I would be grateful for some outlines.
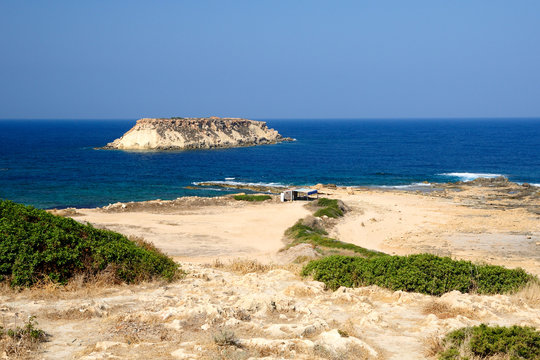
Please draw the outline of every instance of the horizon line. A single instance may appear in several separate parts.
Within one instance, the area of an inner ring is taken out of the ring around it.
[[[268,120],[503,120],[507,119],[528,120],[540,120],[540,115],[537,116],[505,116],[489,117],[485,116],[473,117],[334,117],[336,118],[328,117],[239,117],[239,118],[259,120],[263,121]],[[138,120],[146,117],[141,117],[131,118],[127,117],[103,118],[95,118],[83,117],[79,118],[73,117],[49,118],[26,117],[16,118],[9,118],[0,118],[0,121],[11,120],[85,120],[103,121],[114,120]],[[234,117],[232,116],[218,116],[221,118]],[[166,119],[172,117],[154,117]],[[203,118],[211,116],[195,116]],[[191,116],[186,116],[187,118]]]

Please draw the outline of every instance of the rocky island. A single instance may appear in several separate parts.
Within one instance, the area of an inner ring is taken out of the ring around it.
[[[217,117],[197,118],[188,118],[174,117],[172,118],[143,118],[137,121],[134,127],[127,132],[121,137],[106,145],[101,149],[144,150],[173,150],[222,148],[273,144],[284,141],[290,141],[294,139],[282,137],[276,130],[268,128],[265,122],[238,118],[221,118]]]

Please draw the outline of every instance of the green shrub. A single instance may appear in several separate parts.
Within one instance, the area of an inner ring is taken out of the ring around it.
[[[512,292],[522,287],[533,278],[521,269],[506,269],[500,266],[488,265],[476,265],[468,261],[456,261],[449,258],[426,254],[403,256],[378,255],[367,258],[335,255],[318,260],[312,261],[305,266],[302,271],[303,276],[313,275],[315,280],[324,282],[328,288],[335,290],[341,286],[354,287],[376,285],[394,290],[400,290],[435,295],[440,295],[455,290],[465,293],[470,292],[477,292],[481,294],[490,294]],[[493,277],[496,273],[501,277]]]
[[[330,218],[336,218],[341,217],[343,216],[343,212],[338,207],[337,209],[332,207],[328,207],[317,210],[314,214],[315,217],[319,217],[326,216]]]
[[[338,206],[338,201],[335,199],[321,198],[317,200],[317,206],[324,207],[334,207]]]
[[[12,286],[30,286],[41,280],[48,278],[54,282],[64,284],[75,274],[95,275],[107,268],[113,269],[118,279],[130,283],[157,277],[172,280],[179,271],[178,264],[155,248],[139,246],[122,235],[111,231],[96,229],[89,225],[83,225],[72,219],[55,216],[41,210],[7,201],[0,201],[0,277],[9,278]]]
[[[368,257],[381,255],[381,253],[363,248],[353,244],[342,242],[326,236],[328,233],[322,229],[318,229],[302,224],[302,220],[300,220],[292,227],[286,230],[285,234],[294,240],[287,247],[291,247],[301,243],[308,243],[316,246],[320,246],[328,248],[348,250],[359,254]]]
[[[325,198],[321,198],[317,200],[317,206],[322,207],[322,208],[317,210],[314,214],[315,217],[319,217],[326,216],[331,218],[335,218],[342,217],[344,214],[339,205],[338,200]]]
[[[267,195],[235,195],[234,198],[235,200],[242,201],[259,202],[271,199],[271,196]]]
[[[480,358],[489,358],[495,356],[506,356],[512,359],[540,359],[540,332],[531,327],[514,326],[510,327],[493,326],[493,327],[483,324],[478,326],[460,329],[453,331],[446,335],[443,341],[444,351],[438,355],[440,360],[467,359],[469,355]]]
[[[10,337],[15,340],[27,340],[33,342],[41,342],[45,341],[46,335],[44,331],[36,327],[37,323],[34,316],[30,316],[25,324],[21,327],[17,327],[13,329],[5,329],[0,325],[0,339],[6,335]]]
[[[314,228],[303,224],[302,220],[298,220],[292,227],[288,228],[285,232],[286,235],[294,239],[298,239],[307,238],[317,235],[321,236],[324,235],[328,235],[328,233],[323,229]]]

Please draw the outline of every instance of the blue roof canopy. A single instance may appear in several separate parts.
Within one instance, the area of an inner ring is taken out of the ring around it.
[[[308,195],[315,194],[319,192],[315,189],[305,188],[297,188],[295,189],[290,189],[293,191],[304,193],[306,193]]]

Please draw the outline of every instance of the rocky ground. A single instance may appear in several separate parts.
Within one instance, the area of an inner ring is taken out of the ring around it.
[[[145,358],[174,359],[363,359],[418,359],[431,357],[434,340],[451,329],[483,323],[507,325],[516,324],[540,327],[540,301],[537,287],[516,295],[479,296],[451,292],[439,298],[420,294],[388,291],[374,286],[355,289],[341,288],[334,292],[325,290],[322,283],[299,278],[294,268],[269,270],[262,268],[258,271],[244,274],[241,265],[232,270],[220,263],[216,267],[185,263],[186,278],[171,284],[152,284],[66,291],[48,289],[1,295],[1,314],[6,324],[34,315],[49,337],[34,357],[46,359],[141,359]]]
[[[439,297],[381,289],[375,286],[353,289],[341,288],[334,292],[325,290],[324,284],[299,277],[300,265],[293,263],[298,256],[311,257],[316,255],[310,245],[303,244],[272,257],[268,251],[259,262],[243,259],[232,262],[221,260],[236,247],[266,235],[275,255],[284,229],[311,212],[297,203],[283,207],[275,200],[260,204],[237,202],[229,198],[207,199],[187,198],[168,201],[116,204],[100,209],[67,209],[61,214],[79,219],[101,219],[104,226],[111,215],[127,221],[137,215],[141,217],[129,228],[161,238],[160,228],[166,229],[171,237],[192,223],[192,232],[199,224],[229,219],[214,229],[207,229],[206,239],[215,244],[217,236],[237,238],[237,231],[242,230],[242,244],[223,245],[218,255],[196,263],[185,257],[181,262],[187,276],[170,284],[148,283],[135,286],[99,284],[88,287],[75,282],[63,290],[50,286],[16,293],[5,288],[0,291],[0,312],[4,329],[22,325],[29,316],[35,316],[39,327],[48,334],[47,341],[27,357],[41,359],[148,359],[397,359],[433,358],[439,339],[450,330],[482,323],[505,325],[526,325],[540,328],[540,287],[532,286],[512,295],[484,296],[454,292]],[[331,236],[366,247],[399,253],[430,252],[512,266],[520,266],[535,274],[540,273],[539,238],[538,189],[497,180],[495,184],[450,184],[437,190],[416,194],[368,189],[344,189],[320,186],[320,190],[342,200],[351,208],[342,220],[332,223]],[[264,224],[273,224],[266,234]]]

